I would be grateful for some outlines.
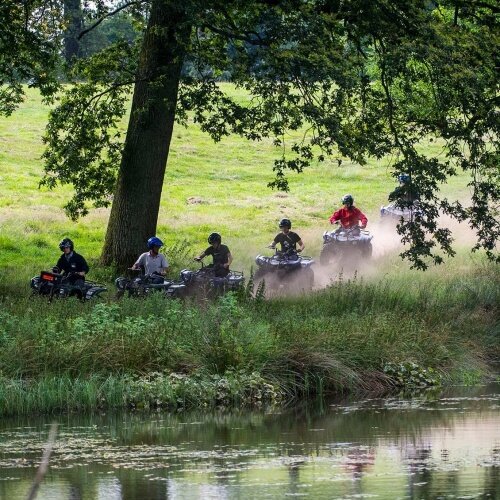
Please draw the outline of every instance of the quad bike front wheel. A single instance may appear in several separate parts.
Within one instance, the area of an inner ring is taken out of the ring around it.
[[[361,249],[361,253],[364,258],[368,258],[368,259],[372,257],[372,254],[373,250],[371,242],[362,247]]]
[[[258,268],[253,275],[254,282],[258,281],[264,278],[266,274],[269,274],[262,268]]]
[[[314,283],[314,273],[312,269],[308,267],[309,268],[304,268],[301,272],[301,281],[303,284],[303,289],[309,291],[313,289]]]
[[[334,256],[334,246],[331,244],[328,244],[324,245],[320,253],[320,264],[324,266],[325,266],[329,265]]]

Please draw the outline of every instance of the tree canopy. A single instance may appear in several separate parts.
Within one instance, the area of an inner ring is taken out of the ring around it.
[[[121,37],[73,65],[66,76],[73,85],[64,87],[59,105],[52,110],[47,128],[44,184],[50,187],[70,182],[76,192],[65,208],[73,219],[86,214],[90,203],[97,207],[113,204],[104,253],[116,262],[126,262],[130,255],[119,255],[125,240],[133,240],[128,253],[138,252],[145,238],[155,231],[161,190],[154,187],[163,180],[173,122],[186,123],[188,114],[216,141],[231,133],[253,140],[271,137],[281,152],[275,162],[273,188],[288,189],[287,171],[300,172],[313,162],[339,154],[363,165],[371,157],[393,156],[392,174],[409,173],[413,190],[419,191],[421,211],[411,220],[398,226],[403,242],[410,244],[402,255],[419,268],[442,261],[442,253],[453,255],[451,231],[438,225],[439,212],[467,222],[477,233],[477,248],[484,248],[490,257],[499,259],[495,249],[500,230],[498,217],[499,185],[499,103],[498,84],[499,8],[491,1],[357,0],[184,0],[141,0],[126,2],[96,2],[86,8],[82,39],[113,16],[127,12],[141,33],[137,38]],[[43,61],[46,43],[57,48],[61,26],[34,23],[34,18],[49,19],[59,2],[38,1],[28,16],[29,22],[12,27],[4,20],[18,2],[2,3],[0,20],[9,35],[24,42],[26,36],[37,50],[24,57],[22,50],[9,61],[2,59],[0,69],[4,83],[10,77],[18,98],[22,90],[18,82],[35,74],[39,65],[52,63],[56,50]],[[449,200],[440,196],[439,186],[462,169],[470,175],[471,200]],[[224,93],[217,81],[225,77],[252,97],[243,105]],[[117,131],[117,123],[125,115],[127,99],[132,89],[135,93],[125,142]],[[422,142],[435,139],[444,141],[445,158],[422,154]],[[306,129],[302,141],[285,144],[287,131]],[[142,140],[148,140],[155,157],[139,151]],[[45,92],[56,90],[42,79],[33,81]],[[135,209],[126,201],[133,196],[143,199]],[[126,219],[139,217],[146,222],[139,228]],[[396,191],[395,200],[404,206],[404,192]],[[154,177],[153,187],[141,183],[144,177]],[[46,72],[48,83],[54,75],[54,64]],[[17,100],[4,98],[0,102],[15,104]],[[54,10],[39,10],[51,4]]]
[[[41,0],[26,1],[7,0],[0,2],[0,115],[9,116],[22,101],[24,93],[23,88],[23,83],[27,83],[33,87],[38,87],[44,97],[49,98],[58,90],[57,75],[59,63],[58,48],[61,42],[62,19],[60,2],[52,2]]]

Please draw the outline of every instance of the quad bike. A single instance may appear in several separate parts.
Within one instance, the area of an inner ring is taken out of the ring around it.
[[[284,251],[280,251],[276,250],[274,255],[270,256],[261,255],[257,255],[255,261],[258,267],[254,275],[255,282],[262,280],[266,281],[266,286],[272,289],[287,286],[293,281],[302,289],[311,290],[314,284],[314,273],[311,266],[314,264],[314,260],[310,257],[299,255],[296,250],[291,248]]]
[[[59,269],[53,268],[52,272],[46,271],[41,271],[40,275],[36,276],[31,279],[31,286],[33,294],[47,296],[50,302],[54,297],[61,298],[74,296],[83,301],[97,297],[108,289],[103,285],[92,281],[80,279],[73,273],[64,274],[59,272]]]
[[[243,287],[245,279],[242,272],[235,271],[231,271],[224,277],[216,277],[217,267],[212,265],[205,266],[201,261],[201,268],[197,270],[184,269],[180,272],[181,282],[185,285],[187,294],[196,294],[201,292],[206,295],[219,295],[229,291],[236,291]]]
[[[411,207],[401,207],[395,202],[389,204],[389,205],[380,207],[380,213],[382,220],[386,221],[390,221],[390,220],[398,222],[402,218],[405,220],[409,220],[413,219],[414,215],[421,211],[419,207],[419,203],[416,199]]]
[[[166,279],[164,276],[156,273],[148,274],[144,274],[142,270],[138,270],[130,268],[129,271],[136,271],[142,274],[138,276],[130,278],[123,276],[119,277],[114,281],[117,288],[117,297],[120,297],[127,293],[129,297],[144,297],[156,292],[164,293],[168,298],[181,298],[184,294],[186,287],[184,283]]]
[[[368,231],[359,229],[359,225],[351,228],[338,228],[332,231],[325,231],[323,235],[323,247],[320,254],[320,263],[327,266],[333,258],[349,257],[354,254],[366,258],[370,258],[372,254],[372,245],[371,241],[373,237]]]

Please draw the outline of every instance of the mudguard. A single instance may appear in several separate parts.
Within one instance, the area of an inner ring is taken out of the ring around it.
[[[325,231],[323,234],[323,243],[326,244],[332,243],[336,244],[340,246],[361,245],[366,245],[370,243],[373,237],[368,231],[362,230],[358,233],[354,233],[347,231]]]
[[[398,221],[402,218],[405,220],[411,220],[416,214],[421,214],[421,210],[416,206],[409,208],[404,208],[398,207],[395,203],[391,203],[390,205],[380,207],[380,215],[383,220],[394,220]]]

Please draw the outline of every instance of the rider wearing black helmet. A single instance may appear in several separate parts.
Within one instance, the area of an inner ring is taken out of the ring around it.
[[[56,264],[57,270],[62,272],[65,274],[71,274],[69,278],[70,282],[76,283],[77,281],[85,279],[85,275],[89,272],[89,268],[84,257],[74,251],[74,244],[72,240],[68,238],[64,238],[59,244],[59,248],[63,253]]]
[[[331,224],[340,223],[342,229],[352,229],[356,230],[363,229],[366,227],[368,221],[366,216],[356,207],[354,207],[354,199],[352,195],[348,194],[342,197],[342,201],[343,207],[333,213],[329,220]],[[362,226],[358,226],[360,222]]]
[[[274,249],[278,243],[280,244],[282,252],[292,251],[293,252],[301,252],[305,247],[302,241],[300,236],[296,233],[291,231],[292,225],[290,219],[284,218],[280,220],[279,227],[281,232],[276,235],[273,241],[268,247]],[[296,248],[298,244],[299,248]]]
[[[222,239],[219,233],[214,232],[209,235],[208,239],[209,247],[197,257],[195,257],[195,261],[201,261],[205,256],[212,255],[213,259],[213,263],[212,265],[214,269],[216,277],[225,277],[230,273],[229,268],[233,258],[228,247],[221,243]]]

